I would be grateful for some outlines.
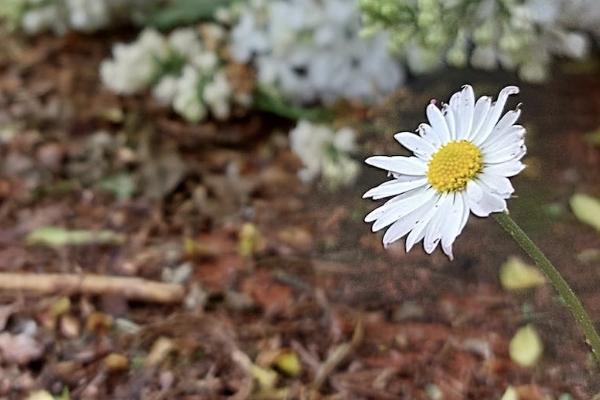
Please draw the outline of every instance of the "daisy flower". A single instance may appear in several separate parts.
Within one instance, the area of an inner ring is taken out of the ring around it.
[[[425,252],[431,254],[440,243],[445,254],[453,260],[452,245],[465,226],[471,213],[484,218],[493,212],[507,212],[506,200],[515,192],[508,178],[516,175],[524,169],[521,159],[526,153],[524,142],[525,128],[515,124],[520,115],[518,108],[502,115],[508,97],[519,92],[518,87],[510,86],[500,91],[496,103],[484,95],[476,101],[472,87],[466,84],[460,92],[455,93],[447,104],[442,104],[441,111],[433,102],[427,106],[426,112],[429,123],[422,123],[416,132],[399,132],[394,138],[414,156],[374,156],[367,159],[367,164],[389,171],[391,179],[365,193],[364,197],[376,200],[392,197],[388,201],[367,215],[364,221],[373,223],[373,232],[388,228],[383,237],[384,247],[406,236],[406,252],[423,239]]]

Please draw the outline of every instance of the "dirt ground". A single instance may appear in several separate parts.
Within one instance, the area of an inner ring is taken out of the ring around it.
[[[3,33],[0,58],[0,272],[87,274],[133,277],[184,285],[184,302],[173,304],[130,300],[118,291],[94,296],[57,290],[48,295],[0,290],[0,399],[22,399],[41,388],[61,399],[224,399],[499,399],[509,384],[518,388],[521,400],[590,399],[600,391],[600,373],[569,316],[549,285],[518,293],[502,290],[497,271],[508,256],[521,253],[492,219],[472,218],[456,245],[454,263],[440,253],[428,256],[419,248],[406,255],[400,244],[387,250],[361,219],[376,204],[360,198],[366,189],[385,179],[383,174],[365,167],[357,184],[337,193],[301,184],[295,175],[300,164],[287,147],[285,133],[292,123],[266,114],[247,114],[228,124],[188,126],[146,97],[120,98],[102,88],[97,76],[98,64],[109,52],[110,39],[100,36],[41,37],[25,41]],[[600,78],[597,65],[563,65],[547,85],[523,87],[523,124],[528,128],[529,168],[515,181],[518,197],[510,201],[511,212],[567,276],[595,319],[600,322],[600,261],[593,249],[600,249],[600,234],[578,222],[569,211],[568,198],[577,191],[600,195],[600,150],[585,141],[585,134],[600,126]],[[402,151],[390,134],[414,128],[423,118],[423,105],[433,97],[444,99],[467,80],[481,93],[493,94],[505,83],[516,81],[512,75],[451,71],[438,76],[418,79],[376,110],[344,105],[337,123],[360,128],[361,155]],[[41,246],[26,240],[29,234],[47,225],[80,230],[108,230],[119,235],[115,242],[75,246]],[[508,344],[516,329],[533,322],[544,343],[543,359],[533,368],[521,368],[508,357]]]

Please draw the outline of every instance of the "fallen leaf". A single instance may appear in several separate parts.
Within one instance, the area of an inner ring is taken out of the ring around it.
[[[257,365],[248,357],[248,355],[239,350],[234,350],[231,356],[233,360],[256,380],[262,390],[270,390],[274,388],[277,382],[278,376],[276,372],[269,368],[264,368]]]
[[[102,179],[98,184],[98,188],[102,190],[113,194],[119,200],[127,200],[132,197],[136,190],[136,186],[132,176],[126,173],[119,174]]]
[[[511,340],[509,346],[509,354],[511,359],[522,367],[532,367],[538,362],[543,352],[543,344],[535,328],[531,325],[526,325],[518,330]]]
[[[26,399],[27,400],[54,400],[54,396],[53,396],[48,392],[44,390],[40,390],[42,391],[37,391],[30,394]]]
[[[500,282],[505,290],[516,290],[527,289],[539,286],[545,284],[545,276],[534,266],[527,264],[517,257],[512,256],[501,266],[500,273]]]
[[[155,366],[161,363],[175,348],[175,344],[171,339],[164,337],[159,337],[154,343],[147,358],[146,357],[145,365],[150,367]]]
[[[264,240],[260,232],[254,224],[249,223],[245,223],[241,228],[239,234],[239,241],[238,250],[240,255],[245,258],[248,258],[264,249],[265,245]]]
[[[573,212],[578,219],[582,222],[592,226],[600,232],[600,201],[598,198],[581,193],[575,193],[570,200],[570,205]]]
[[[89,231],[91,230],[69,230],[57,227],[48,226],[37,229],[29,234],[26,239],[27,245],[39,245],[53,247],[71,246],[97,244],[112,244],[116,245],[124,243],[124,236],[109,230]]]
[[[121,354],[116,353],[112,353],[105,357],[104,364],[110,372],[118,372],[123,371],[128,369],[129,365],[129,361],[127,357]]]
[[[518,394],[514,387],[510,386],[509,386],[504,393],[501,399],[502,400],[519,400]]]
[[[585,135],[585,140],[589,143],[596,146],[600,146],[600,127]]]
[[[295,352],[291,351],[282,351],[275,357],[274,361],[274,365],[281,371],[287,375],[292,377],[296,377],[301,373],[302,369],[298,356]]]

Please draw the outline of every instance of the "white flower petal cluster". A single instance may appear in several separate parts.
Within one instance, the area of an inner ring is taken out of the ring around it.
[[[115,22],[131,20],[132,16],[157,2],[157,0],[16,0],[20,2],[19,8],[24,11],[18,15],[22,29],[29,34],[35,34],[45,31],[52,31],[57,34],[63,34],[70,30],[89,32],[104,28]]]
[[[403,83],[404,75],[400,63],[389,54],[386,34],[380,34],[368,39],[360,36],[361,25],[358,2],[354,0],[250,0],[241,8],[239,20],[233,30],[231,44],[232,52],[237,61],[246,63],[253,61],[258,71],[258,79],[260,83],[278,88],[282,94],[294,101],[304,103],[318,101],[331,102],[341,99],[357,99],[370,100],[392,91]]]
[[[100,71],[102,80],[107,87],[119,94],[135,94],[152,87],[152,93],[160,103],[172,106],[173,110],[190,122],[199,122],[211,114],[218,119],[225,119],[229,117],[232,103],[235,99],[234,93],[224,70],[216,48],[225,37],[223,29],[216,25],[206,25],[204,31],[209,33],[207,40],[212,42],[210,48],[205,45],[204,39],[195,28],[182,28],[175,30],[167,37],[151,29],[144,30],[135,42],[128,44],[118,44],[113,47],[113,59],[106,60],[101,64]]]
[[[114,92],[127,95],[137,93],[147,88],[155,77],[160,68],[160,63],[167,59],[170,55],[168,43],[163,36],[158,31],[151,29],[146,29],[140,35],[136,41],[128,44],[118,43],[114,45],[112,50],[113,58],[102,62],[100,68],[100,73],[103,83]]]
[[[355,140],[355,132],[349,128],[343,128],[337,131],[326,125],[312,123],[302,119],[290,133],[290,146],[292,150],[302,161],[304,168],[297,173],[302,182],[311,182],[320,176],[330,189],[334,189],[352,183],[359,172],[358,163],[348,155],[356,149]]]
[[[410,70],[416,73],[426,73],[448,64],[459,67],[469,64],[477,68],[489,70],[499,68],[516,71],[522,79],[534,82],[543,81],[547,76],[551,62],[556,57],[582,58],[588,53],[590,34],[600,35],[600,2],[595,0],[415,0],[360,0],[364,13],[367,30],[376,32],[383,27],[390,33],[390,41],[406,62]]]
[[[499,67],[517,71],[521,79],[532,82],[541,82],[547,78],[549,66],[555,56],[579,59],[587,55],[589,44],[588,36],[577,26],[570,26],[562,20],[562,12],[571,0],[527,0],[521,4],[508,0],[508,7],[504,8],[503,4],[499,3],[493,7],[487,4],[480,8],[479,16],[481,24],[470,32],[475,47],[470,57],[471,65],[484,69],[493,69]],[[510,12],[509,16],[502,17],[507,8]],[[447,60],[452,63],[450,52]],[[455,43],[453,50],[460,44]]]
[[[518,87],[510,86],[503,89],[495,102],[485,95],[476,101],[472,87],[467,85],[451,97],[449,104],[444,104],[441,110],[434,104],[430,104],[426,110],[429,123],[419,125],[418,133],[402,132],[394,135],[398,142],[415,155],[409,156],[374,156],[365,160],[368,164],[389,171],[392,179],[366,192],[364,196],[376,199],[392,198],[367,215],[364,221],[373,223],[372,230],[377,231],[387,228],[382,240],[385,246],[407,236],[405,245],[407,253],[417,243],[424,240],[424,248],[427,253],[432,253],[440,243],[445,254],[452,259],[452,245],[467,223],[470,213],[486,218],[490,213],[507,211],[506,200],[515,192],[509,178],[516,175],[525,167],[520,161],[526,152],[524,142],[525,128],[515,124],[520,115],[520,109],[509,111],[502,115],[508,97],[519,92]]]

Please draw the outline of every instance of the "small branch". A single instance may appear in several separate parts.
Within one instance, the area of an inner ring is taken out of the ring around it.
[[[134,277],[119,277],[88,274],[46,274],[24,273],[0,273],[0,291],[6,290],[17,291],[28,291],[40,294],[53,294],[58,293],[96,295],[112,295],[121,296],[133,300],[160,303],[177,303],[182,301],[184,297],[184,289],[182,285],[156,282]]]

